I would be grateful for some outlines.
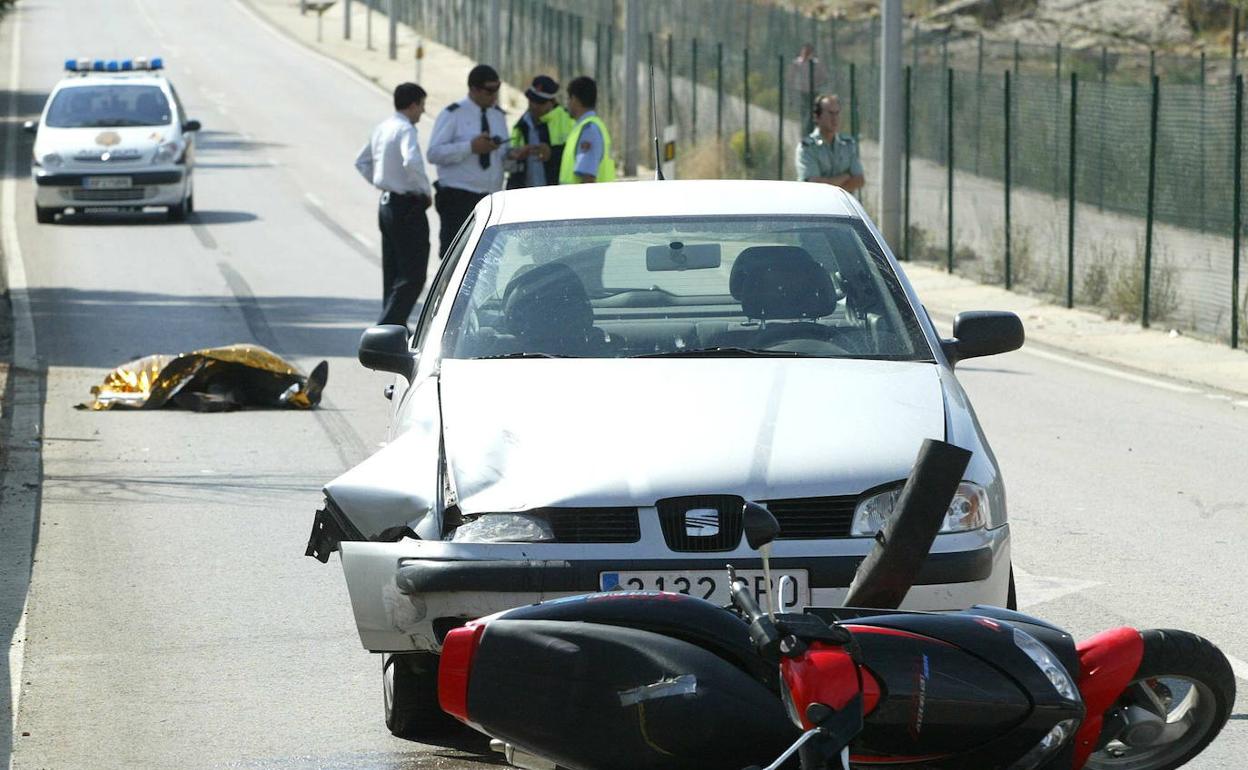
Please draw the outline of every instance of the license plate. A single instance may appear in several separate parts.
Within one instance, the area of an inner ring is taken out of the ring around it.
[[[649,590],[666,591],[696,596],[720,605],[728,605],[731,601],[726,570],[713,572],[691,571],[650,571],[600,572],[600,590]],[[783,598],[776,594],[776,611],[799,611],[809,605],[811,599],[807,570],[772,571],[773,584],[778,586],[785,575],[789,577]],[[766,582],[762,570],[737,570],[737,579],[752,589],[756,601],[765,611]]]
[[[132,178],[128,176],[99,176],[91,177],[89,176],[84,178],[83,183],[84,188],[97,190],[116,189],[128,189],[132,187]]]

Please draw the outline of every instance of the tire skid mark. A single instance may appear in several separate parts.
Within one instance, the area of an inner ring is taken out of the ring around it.
[[[229,287],[242,313],[246,324],[256,342],[283,356],[282,347],[267,321],[260,305],[245,278],[226,262],[218,261],[218,268]],[[341,461],[344,470],[358,464],[370,454],[370,450],[358,433],[340,411],[327,407],[330,403],[324,396],[320,406],[311,412],[328,436]]]

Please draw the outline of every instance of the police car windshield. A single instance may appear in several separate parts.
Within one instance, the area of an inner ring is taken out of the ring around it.
[[[44,125],[59,128],[150,126],[160,126],[170,124],[172,117],[170,105],[161,89],[152,85],[122,84],[76,86],[62,89],[53,98]]]
[[[909,301],[883,250],[862,221],[846,217],[761,216],[757,217],[669,217],[556,221],[496,226],[485,230],[455,300],[441,354],[451,358],[493,358],[521,354],[588,358],[788,355],[805,357],[929,361],[934,358]]]

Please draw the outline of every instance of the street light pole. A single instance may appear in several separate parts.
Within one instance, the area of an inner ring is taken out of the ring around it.
[[[902,156],[904,129],[904,106],[902,100],[902,25],[901,0],[881,0],[881,37],[882,65],[880,83],[880,160],[879,183],[880,194],[879,225],[886,242],[896,251],[901,241]]]

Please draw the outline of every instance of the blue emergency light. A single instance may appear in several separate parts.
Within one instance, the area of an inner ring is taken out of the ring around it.
[[[66,59],[64,65],[65,71],[82,73],[89,72],[127,72],[145,70],[163,70],[163,57],[154,57],[150,59],[146,57],[138,57],[134,59],[116,60],[90,59],[86,58],[76,59]]]

